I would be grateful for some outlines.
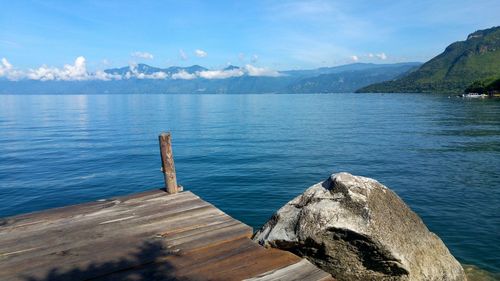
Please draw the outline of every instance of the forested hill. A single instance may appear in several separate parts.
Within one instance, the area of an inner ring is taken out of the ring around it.
[[[465,41],[456,42],[448,46],[445,51],[424,64],[418,69],[398,79],[370,85],[360,89],[356,92],[447,92],[451,93],[456,92],[461,92],[474,81],[500,77],[500,26],[477,31],[469,35]]]

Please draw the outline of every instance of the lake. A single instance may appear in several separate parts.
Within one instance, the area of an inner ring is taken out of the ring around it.
[[[327,178],[331,173],[342,171],[374,178],[396,191],[422,218],[430,229],[441,237],[454,255],[463,263],[472,264],[493,272],[500,272],[500,100],[468,100],[440,95],[410,94],[323,94],[319,95],[36,95],[0,96],[0,217],[35,211],[151,189],[163,185],[157,136],[160,132],[170,130],[173,135],[173,149],[179,183],[236,218],[256,228],[260,227],[277,209],[311,185]]]

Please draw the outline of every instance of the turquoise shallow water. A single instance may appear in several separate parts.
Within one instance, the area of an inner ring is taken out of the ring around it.
[[[377,94],[331,94],[327,95],[202,95],[0,96],[0,217],[92,200],[154,188],[162,185],[157,137],[159,132],[170,129],[173,134],[175,159],[179,182],[190,190],[216,205],[231,215],[256,228],[263,224],[278,208],[311,185],[326,178],[331,172],[345,171],[374,178],[396,191],[423,219],[431,230],[439,235],[459,261],[500,273],[500,100],[466,100],[438,95]]]

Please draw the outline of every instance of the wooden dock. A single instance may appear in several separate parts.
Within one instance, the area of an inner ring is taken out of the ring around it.
[[[60,280],[265,280],[334,280],[329,275],[305,260],[285,251],[264,248],[250,240],[252,228],[236,220],[192,193],[187,191],[170,195],[161,189],[132,195],[12,217],[0,220],[0,280],[51,281]]]
[[[0,281],[61,281],[96,280],[105,281],[204,280],[251,280],[256,281],[279,280],[301,280],[305,281],[334,280],[331,276],[307,261],[287,252],[275,249],[267,249],[255,243],[250,239],[253,233],[252,228],[236,220],[190,192],[182,192],[177,183],[173,158],[170,133],[163,133],[159,135],[160,152],[166,188],[121,197],[0,219]]]

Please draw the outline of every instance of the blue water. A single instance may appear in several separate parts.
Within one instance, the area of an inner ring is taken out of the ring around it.
[[[500,100],[466,100],[439,95],[357,94],[332,94],[328,95],[206,95],[0,96],[0,217],[130,193],[162,186],[157,136],[162,131],[171,130],[173,134],[173,147],[179,183],[231,215],[256,228],[263,224],[278,208],[311,185],[326,178],[333,172],[344,171],[375,178],[395,190],[423,219],[431,230],[438,234],[461,262],[473,264],[494,272],[500,272]]]

